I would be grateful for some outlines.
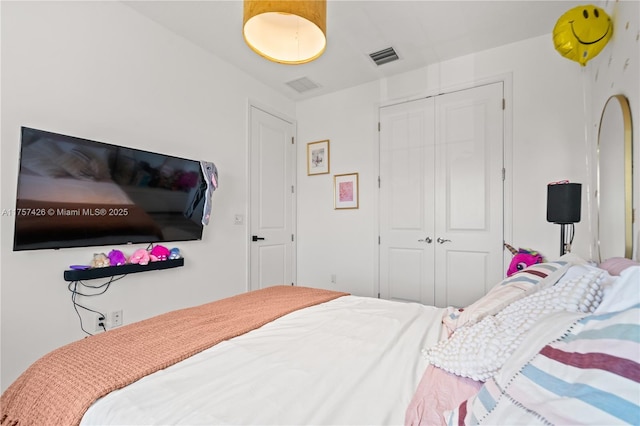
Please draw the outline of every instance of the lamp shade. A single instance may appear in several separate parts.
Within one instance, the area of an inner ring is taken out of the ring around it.
[[[577,183],[563,183],[561,184],[552,184],[548,185],[547,196],[547,221],[559,224],[567,224],[580,222],[581,212],[581,184]]]
[[[326,0],[297,0],[279,1],[257,0],[244,0],[243,36],[249,47],[260,55],[272,61],[285,64],[300,64],[312,61],[317,58],[324,52],[326,45]]]

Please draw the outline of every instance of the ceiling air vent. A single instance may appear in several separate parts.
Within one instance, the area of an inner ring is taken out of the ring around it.
[[[379,66],[383,64],[391,62],[400,59],[393,47],[391,47],[372,53],[369,55],[374,62]]]
[[[321,87],[318,84],[306,77],[303,77],[298,79],[287,82],[286,84],[298,92],[301,93],[314,89]]]

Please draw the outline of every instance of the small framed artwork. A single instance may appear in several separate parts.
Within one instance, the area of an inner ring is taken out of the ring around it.
[[[334,175],[334,209],[359,209],[359,196],[358,173],[351,173],[349,174]]]
[[[307,175],[329,174],[330,170],[330,163],[329,140],[324,140],[322,141],[307,143]]]

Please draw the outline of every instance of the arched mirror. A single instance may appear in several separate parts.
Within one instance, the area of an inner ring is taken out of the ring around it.
[[[630,108],[627,98],[622,95],[614,95],[608,99],[602,112],[598,137],[597,191],[598,209],[598,240],[599,256],[601,261],[613,257],[622,257],[631,258],[633,249],[632,226],[632,128]]]

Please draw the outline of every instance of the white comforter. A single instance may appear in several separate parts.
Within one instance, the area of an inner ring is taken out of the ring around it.
[[[21,174],[18,191],[19,198],[23,200],[35,200],[40,201],[74,203],[105,205],[127,205],[134,203],[119,186],[111,181],[99,181],[81,180],[73,178],[51,178],[28,174]]]
[[[362,425],[403,424],[406,409],[427,365],[420,352],[422,348],[436,343],[440,339],[442,309],[416,304],[345,295],[335,300],[289,314],[258,329],[218,345],[171,367],[146,377],[127,387],[109,394],[92,405],[82,420],[83,425],[214,424],[245,425]]]

